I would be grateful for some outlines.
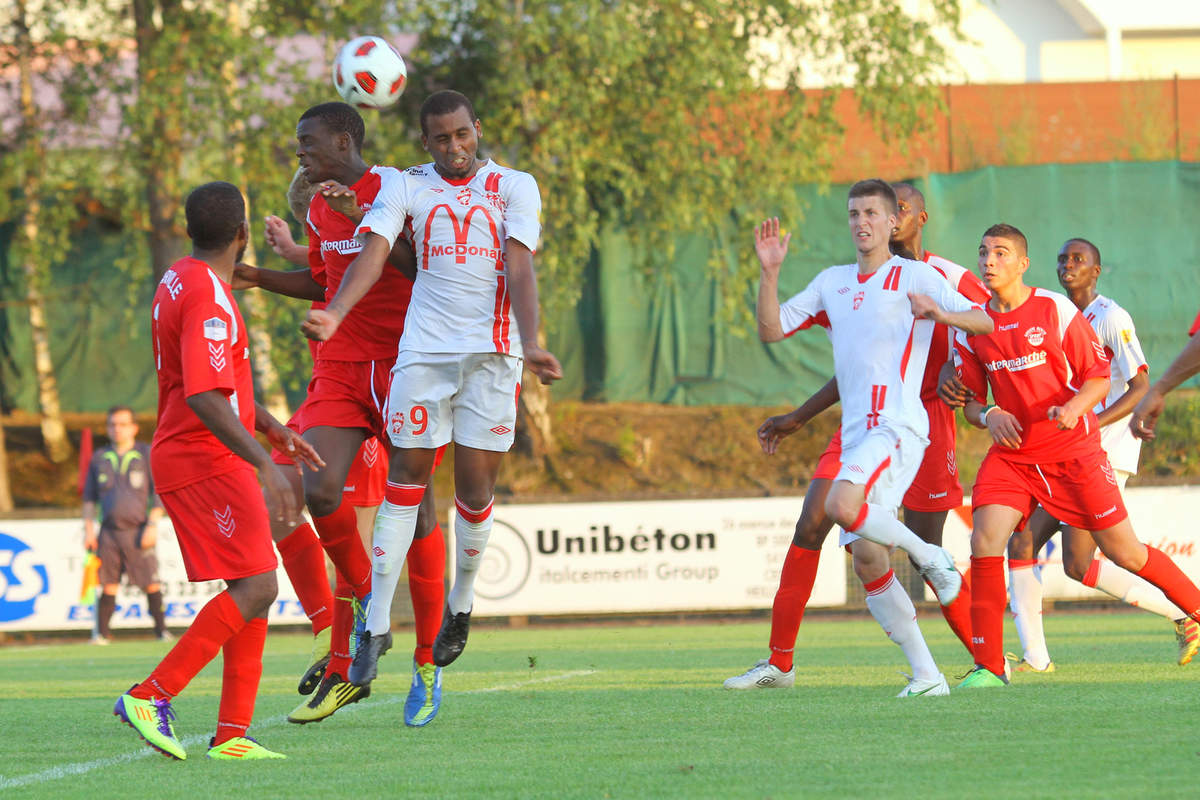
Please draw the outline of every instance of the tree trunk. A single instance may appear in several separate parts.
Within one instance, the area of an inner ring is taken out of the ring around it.
[[[520,399],[529,438],[532,454],[549,462],[559,452],[553,432],[550,389],[545,385],[532,373],[527,373],[527,379],[522,383]],[[538,337],[539,345],[545,347],[545,333],[539,330]]]
[[[14,506],[10,487],[6,448],[4,432],[3,421],[0,419],[0,512],[9,512],[13,510]]]
[[[17,28],[23,159],[22,183],[24,206],[18,239],[21,243],[21,268],[27,284],[26,300],[28,305],[34,354],[34,366],[42,417],[41,426],[46,453],[53,463],[63,463],[70,455],[71,449],[63,423],[45,319],[45,305],[41,290],[43,271],[40,267],[39,226],[41,182],[39,168],[45,159],[33,96],[31,62],[33,55],[33,46],[27,23],[25,0],[17,0]]]

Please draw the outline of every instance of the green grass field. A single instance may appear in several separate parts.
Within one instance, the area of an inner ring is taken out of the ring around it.
[[[290,726],[284,717],[297,704],[295,681],[306,660],[309,638],[294,633],[268,636],[266,666],[252,735],[289,756],[287,761],[234,764],[210,762],[202,756],[215,724],[220,676],[219,659],[203,671],[176,702],[178,732],[191,756],[179,763],[153,753],[110,713],[116,695],[147,674],[167,645],[131,640],[101,649],[82,644],[0,647],[0,794],[7,797],[165,798],[384,797],[914,797],[929,798],[1196,797],[1200,762],[1200,663],[1178,668],[1171,626],[1159,618],[1138,612],[1046,615],[1047,636],[1060,671],[1050,676],[1018,676],[1008,689],[953,693],[950,697],[900,701],[902,655],[869,618],[807,620],[802,630],[795,690],[723,691],[720,681],[747,668],[766,653],[766,623],[518,629],[477,628],[463,657],[446,674],[442,714],[424,730],[404,727],[401,709],[410,674],[404,645],[384,657],[373,696],[316,725]],[[921,617],[935,656],[949,678],[969,666],[967,655],[937,616]]]

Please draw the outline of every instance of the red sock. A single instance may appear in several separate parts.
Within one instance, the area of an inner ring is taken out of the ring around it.
[[[1148,554],[1147,562],[1137,574],[1163,591],[1167,598],[1196,621],[1200,623],[1200,590],[1178,567],[1170,557],[1153,547],[1147,546]]]
[[[958,595],[949,606],[939,606],[947,623],[969,652],[972,652],[971,637],[971,594],[969,581],[970,570],[962,577],[962,586]]]
[[[217,745],[234,738],[244,736],[252,720],[256,697],[263,669],[263,652],[267,628],[267,618],[260,617],[248,621],[241,631],[226,642],[223,647],[223,678],[217,728],[213,744]]]
[[[354,590],[355,595],[361,599],[370,591],[371,563],[357,529],[357,517],[353,507],[348,502],[343,502],[334,512],[324,517],[315,517],[313,521],[320,536],[321,543],[336,568],[347,580]]]
[[[436,523],[434,529],[428,537],[414,540],[407,554],[409,589],[413,607],[416,638],[415,660],[417,664],[432,663],[432,646],[440,627],[445,601],[446,548],[443,530]]]
[[[343,678],[347,677],[351,657],[349,651],[349,640],[353,627],[352,588],[339,572],[336,573],[337,581],[334,593],[334,606],[331,636],[331,657],[326,669],[326,674],[337,674]]]
[[[976,664],[986,668],[999,676],[1004,675],[1003,630],[1003,616],[1007,598],[1004,573],[1004,556],[982,557],[971,557],[971,566],[973,587],[970,614],[974,659]]]
[[[775,596],[772,611],[770,641],[770,663],[786,673],[793,668],[793,655],[799,627],[815,581],[821,550],[810,550],[791,544],[781,571],[780,586]]]
[[[326,571],[325,556],[321,544],[311,526],[305,522],[277,544],[285,570],[303,609],[310,620],[314,634],[329,626],[332,620],[332,596]]]
[[[1095,558],[1089,563],[1089,567],[1081,581],[1083,585],[1094,588],[1098,579],[1099,567],[1099,561]]]
[[[246,624],[236,604],[226,590],[208,600],[188,629],[145,681],[130,690],[131,695],[140,699],[149,699],[153,696],[172,698],[178,695],[196,674],[212,660],[227,641],[238,633]]]

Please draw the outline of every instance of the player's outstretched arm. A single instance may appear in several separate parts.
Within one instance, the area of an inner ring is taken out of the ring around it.
[[[757,327],[760,340],[764,342],[775,342],[784,339],[784,333],[780,319],[780,305],[778,297],[778,279],[781,266],[786,255],[791,234],[780,235],[780,224],[778,218],[773,217],[763,221],[755,230],[755,249],[760,265],[760,282],[756,306]]]
[[[1061,406],[1053,406],[1048,409],[1047,415],[1050,420],[1057,420],[1059,429],[1073,429],[1081,418],[1107,395],[1110,387],[1110,379],[1106,376],[1086,379],[1076,394],[1069,400]]]
[[[287,479],[271,461],[269,455],[253,436],[242,425],[224,392],[214,389],[187,396],[186,402],[201,421],[221,443],[257,469],[264,484],[264,490],[269,512],[274,519],[292,524],[298,517],[299,511]]]
[[[404,237],[397,237],[386,262],[397,269],[410,280],[416,281],[416,258],[412,243]]]
[[[308,267],[308,248],[295,242],[286,222],[276,215],[267,215],[264,220],[266,241],[275,253],[297,266]]]
[[[346,315],[379,279],[392,246],[385,237],[367,231],[363,248],[347,268],[337,293],[324,310],[312,309],[300,329],[308,338],[320,341],[326,341],[331,338]]]
[[[1131,413],[1138,403],[1148,392],[1150,384],[1147,372],[1137,372],[1129,381],[1126,391],[1112,404],[1101,411],[1097,416],[1099,425],[1103,427],[1118,421]]]
[[[770,455],[775,453],[781,440],[804,426],[820,413],[838,402],[839,396],[836,378],[832,378],[827,383],[800,406],[787,414],[770,417],[757,429],[757,437],[764,453]]]
[[[284,425],[259,403],[256,402],[255,428],[265,436],[273,447],[293,460],[297,461],[315,471],[327,466],[316,449],[296,432]]]
[[[1165,407],[1165,395],[1172,391],[1185,381],[1200,372],[1200,332],[1192,337],[1159,379],[1152,384],[1146,394],[1132,412],[1131,429],[1136,437],[1151,441],[1155,436],[1155,429],[1158,419]]]
[[[325,286],[313,279],[311,270],[307,268],[299,270],[274,270],[255,267],[238,262],[234,269],[232,288],[238,290],[257,288],[284,296],[313,301],[323,301],[325,297]]]
[[[990,334],[994,328],[992,318],[981,308],[973,308],[963,311],[950,311],[943,308],[930,296],[917,292],[908,292],[913,316],[920,318],[924,318],[959,329],[971,335]]]
[[[526,365],[545,385],[562,377],[561,365],[552,353],[540,347],[538,343],[539,317],[538,294],[532,252],[525,244],[510,236],[506,242],[506,267],[514,314],[517,320]]]

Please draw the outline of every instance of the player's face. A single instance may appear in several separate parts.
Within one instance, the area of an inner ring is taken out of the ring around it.
[[[1069,292],[1094,288],[1098,280],[1101,269],[1091,248],[1079,241],[1068,241],[1062,246],[1057,259],[1057,274],[1061,286]]]
[[[477,151],[481,128],[478,120],[471,120],[469,113],[465,107],[460,107],[449,113],[440,115],[431,115],[426,118],[422,143],[433,159],[438,173],[447,178],[461,179],[473,175],[477,169]]]
[[[131,413],[127,411],[117,411],[108,418],[106,426],[106,431],[110,440],[119,447],[126,448],[134,443],[138,428]]]
[[[301,121],[296,128],[297,143],[296,154],[301,172],[306,180],[311,183],[334,179],[340,172],[340,167],[346,160],[344,140],[348,138],[345,134],[335,134],[329,131],[326,125],[318,118],[309,118]]]
[[[978,265],[980,277],[987,288],[995,294],[1019,283],[1029,263],[1027,256],[1021,254],[1017,243],[1003,237],[992,237],[984,236],[980,244]]]
[[[880,196],[870,196],[850,198],[848,206],[848,214],[850,233],[857,249],[861,253],[868,253],[876,250],[880,247],[886,247],[890,239],[892,229],[896,226],[896,217],[888,210],[886,201]]]
[[[891,241],[896,243],[912,241],[917,232],[923,227],[927,219],[927,215],[919,198],[912,192],[906,188],[897,189],[898,211],[896,219],[896,229],[890,237]],[[915,254],[918,259],[923,254]]]

